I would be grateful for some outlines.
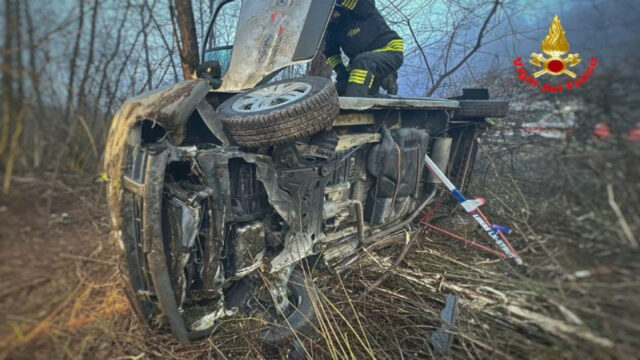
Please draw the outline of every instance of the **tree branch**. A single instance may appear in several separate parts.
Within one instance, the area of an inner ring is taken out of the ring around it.
[[[430,96],[439,88],[443,81],[458,70],[482,45],[482,40],[485,34],[485,31],[491,18],[495,15],[500,4],[500,0],[495,0],[491,9],[489,13],[485,19],[481,28],[478,34],[476,42],[472,49],[454,66],[450,69],[441,75],[439,77],[435,84],[428,90],[426,95]]]

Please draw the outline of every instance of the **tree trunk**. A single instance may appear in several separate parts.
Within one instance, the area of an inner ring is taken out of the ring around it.
[[[23,122],[28,105],[28,103],[24,98],[24,93],[22,57],[22,41],[20,27],[20,19],[21,15],[20,6],[21,2],[13,2],[11,5],[11,15],[12,20],[10,36],[14,39],[14,47],[9,56],[14,58],[11,63],[13,66],[12,72],[17,86],[15,91],[11,89],[13,93],[10,113],[13,118],[13,126],[12,133],[8,148],[8,152],[4,171],[3,190],[3,194],[8,194],[10,189],[12,175],[19,148],[23,127]],[[16,108],[20,108],[20,111],[16,114]]]
[[[146,72],[146,81],[143,89],[151,90],[153,86],[153,70],[151,64],[148,37],[149,39],[149,33],[148,28],[153,11],[152,7],[149,7],[149,17],[147,20],[145,17],[145,13],[148,6],[147,2],[145,0],[145,5],[141,6],[140,12],[142,27],[143,45],[145,66]]]
[[[68,121],[67,136],[57,153],[55,161],[53,165],[53,182],[57,181],[57,179],[62,161],[66,152],[67,148],[73,137],[77,123],[74,119],[75,115],[74,104],[74,84],[75,82],[77,62],[82,38],[84,22],[84,0],[78,0],[79,6],[79,14],[77,31],[71,56],[69,63],[69,78],[67,86],[67,94],[64,115],[62,121]],[[50,213],[52,202],[52,192],[50,192],[46,204],[46,214]]]
[[[35,32],[35,28],[28,1],[24,1],[24,11],[27,28],[27,36],[29,44],[29,72],[31,79],[31,86],[35,95],[39,114],[46,114],[42,93],[40,90],[40,83],[41,69],[37,67],[36,56],[37,56],[38,46],[36,43],[34,32]],[[32,133],[33,166],[36,170],[40,167],[42,156],[41,120],[40,116],[32,116]]]
[[[177,20],[181,39],[180,54],[184,77],[186,79],[190,79],[194,77],[195,70],[198,64],[198,51],[197,36],[194,18],[192,2],[191,0],[175,0],[175,4],[177,16]]]
[[[77,97],[78,105],[77,107],[85,111],[86,101],[86,85],[89,79],[89,75],[91,74],[91,70],[94,65],[93,63],[94,55],[94,51],[96,39],[96,24],[99,5],[99,0],[94,0],[91,18],[89,38],[88,56],[83,72],[78,89]]]
[[[66,120],[72,123],[71,118],[72,110],[74,103],[74,87],[76,67],[82,35],[84,22],[84,0],[79,0],[79,14],[77,31],[69,65],[69,78],[67,86],[67,97],[63,120]]]
[[[2,128],[0,132],[0,160],[8,146],[9,139],[9,135],[11,128],[11,121],[13,117],[13,96],[14,98],[12,73],[13,71],[13,63],[12,48],[14,45],[15,19],[13,17],[13,10],[14,4],[13,0],[5,0],[5,38],[2,55],[2,60],[3,64],[2,71]]]

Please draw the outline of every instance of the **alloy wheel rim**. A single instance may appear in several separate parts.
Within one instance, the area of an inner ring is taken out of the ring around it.
[[[263,111],[272,109],[287,105],[304,97],[311,91],[312,87],[310,84],[299,82],[287,82],[273,85],[253,91],[236,100],[232,105],[232,109],[237,112],[244,113],[250,113]]]

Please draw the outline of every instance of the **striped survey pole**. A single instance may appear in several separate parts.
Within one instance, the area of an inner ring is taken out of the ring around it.
[[[511,245],[505,235],[512,231],[507,227],[491,224],[488,220],[479,207],[485,203],[484,198],[467,199],[444,174],[437,166],[428,155],[425,155],[425,162],[427,167],[445,186],[458,201],[462,206],[466,212],[470,214],[473,218],[490,237],[507,257],[512,259],[519,265],[525,265],[519,255]]]

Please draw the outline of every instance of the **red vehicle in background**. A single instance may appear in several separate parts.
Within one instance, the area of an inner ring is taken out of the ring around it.
[[[632,142],[640,142],[640,124],[636,124],[636,126],[629,131],[628,134],[628,140]]]
[[[604,122],[600,122],[595,125],[593,130],[592,137],[593,140],[606,140],[610,138],[611,138],[612,134],[610,128],[608,124]]]
[[[608,124],[604,122],[600,122],[595,125],[594,126],[592,134],[592,140],[605,140],[610,139],[613,135],[610,128]],[[640,142],[640,124],[636,124],[633,128],[629,130],[625,138],[631,142]]]

